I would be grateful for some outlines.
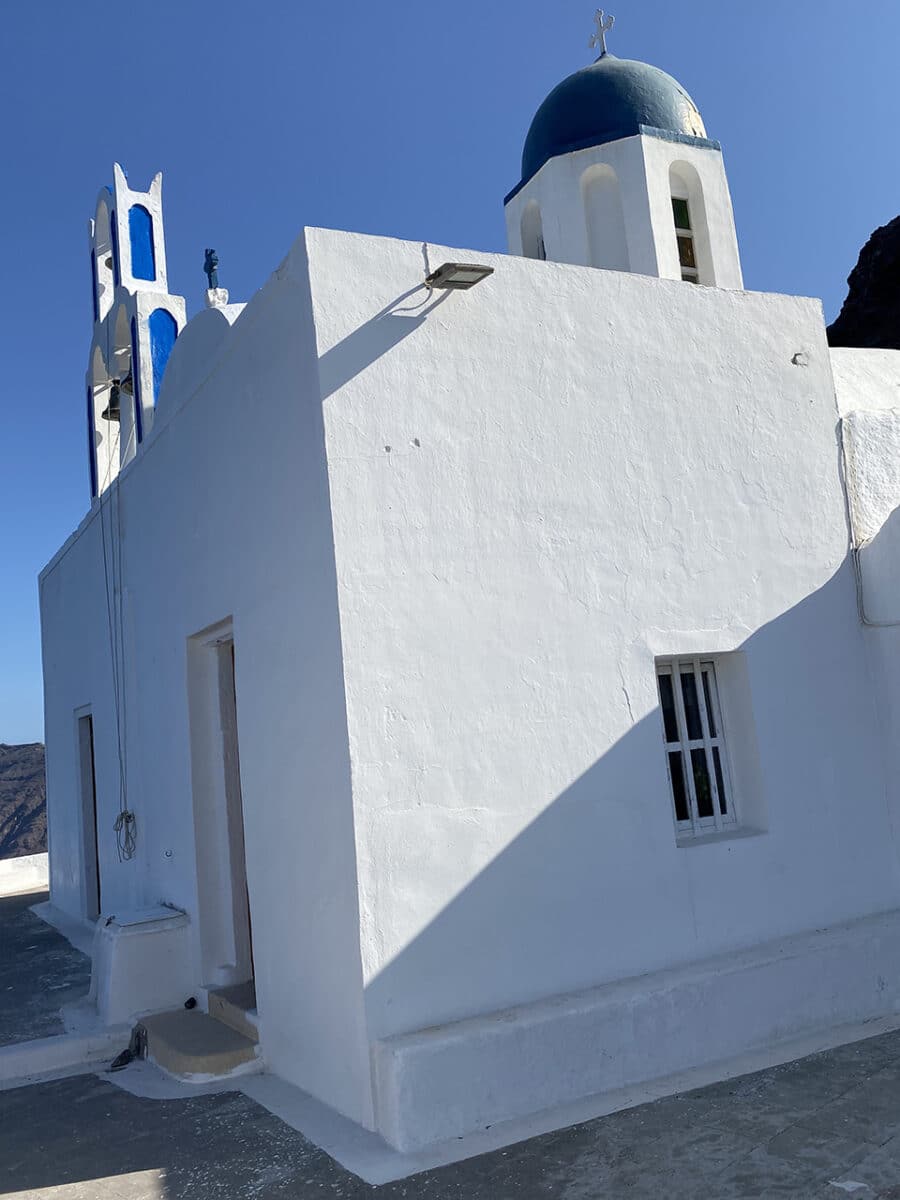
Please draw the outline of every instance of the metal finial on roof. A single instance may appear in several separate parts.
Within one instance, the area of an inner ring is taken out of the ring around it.
[[[598,9],[595,15],[596,30],[589,40],[589,48],[599,48],[601,57],[607,53],[606,36],[613,28],[615,23],[615,16],[605,16],[604,10]]]
[[[217,289],[219,285],[218,280],[217,270],[219,262],[215,249],[209,248],[205,248],[205,257],[203,270],[207,277],[209,289]]]

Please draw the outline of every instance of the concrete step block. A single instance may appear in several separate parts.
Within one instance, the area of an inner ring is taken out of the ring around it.
[[[197,1081],[243,1073],[258,1059],[258,1044],[230,1027],[198,1010],[181,1010],[159,1013],[142,1018],[136,1029],[145,1041],[147,1057],[172,1075]]]
[[[208,991],[208,1012],[210,1016],[223,1023],[242,1035],[252,1042],[257,1043],[259,1039],[257,1019],[255,987],[253,981]]]

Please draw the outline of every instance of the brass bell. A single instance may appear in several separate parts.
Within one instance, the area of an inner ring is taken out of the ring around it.
[[[107,407],[101,414],[101,418],[106,420],[119,422],[121,418],[120,397],[120,386],[118,380],[113,380],[111,384],[109,401]]]

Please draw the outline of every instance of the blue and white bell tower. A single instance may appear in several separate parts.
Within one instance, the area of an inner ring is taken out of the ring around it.
[[[156,174],[147,192],[132,191],[120,164],[113,164],[114,186],[102,188],[89,229],[93,292],[94,329],[87,378],[87,409],[92,499],[100,495],[132,457],[152,426],[162,377],[171,349],[186,320],[184,298],[169,294],[161,197],[162,175]]]

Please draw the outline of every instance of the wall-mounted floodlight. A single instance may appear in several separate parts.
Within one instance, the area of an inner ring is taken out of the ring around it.
[[[452,289],[461,290],[471,288],[494,272],[494,268],[477,264],[468,264],[447,262],[428,275],[425,281],[428,287],[438,289]]]

